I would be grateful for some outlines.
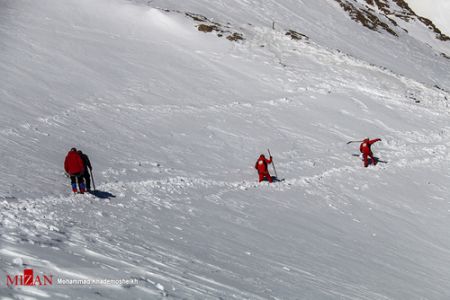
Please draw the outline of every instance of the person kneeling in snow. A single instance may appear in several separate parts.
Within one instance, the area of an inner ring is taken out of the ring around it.
[[[268,164],[272,163],[272,157],[269,158],[271,159],[266,159],[264,155],[265,154],[261,154],[255,165],[255,169],[257,169],[259,177],[259,182],[263,181],[265,177],[271,184],[272,182],[272,178],[268,170]]]
[[[78,153],[76,148],[72,148],[68,153],[65,159],[64,166],[66,173],[70,176],[72,189],[73,193],[77,193],[77,180],[78,182],[79,190],[82,195],[85,191],[85,185],[83,176],[84,170],[84,165],[82,159]]]
[[[369,138],[365,138],[362,142],[360,146],[360,151],[362,154],[364,162],[364,167],[368,167],[369,164],[368,157],[370,157],[371,161],[374,164],[372,165],[376,165],[377,162],[373,155],[372,151],[371,150],[371,145],[379,141],[381,141],[381,139],[377,138],[378,139],[369,140]]]

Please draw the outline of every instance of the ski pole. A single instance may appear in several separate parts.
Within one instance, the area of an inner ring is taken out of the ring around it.
[[[359,142],[364,142],[362,141],[348,141],[346,144],[354,143]]]
[[[91,177],[94,190],[95,192],[96,188],[95,185],[94,176],[92,171],[90,168],[90,173]]]
[[[272,159],[272,165],[274,172],[276,178],[278,178],[275,166],[273,161],[273,157]],[[272,157],[270,151],[270,149],[266,149],[268,150],[269,157]]]

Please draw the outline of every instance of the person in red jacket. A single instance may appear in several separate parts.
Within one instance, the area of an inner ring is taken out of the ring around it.
[[[261,154],[257,161],[256,160],[255,169],[257,169],[259,177],[259,182],[263,181],[265,177],[271,184],[272,182],[272,178],[268,170],[268,164],[272,163],[272,157],[271,157],[268,159],[265,158],[264,154]]]
[[[84,171],[85,167],[83,162],[76,148],[72,148],[68,153],[65,159],[64,166],[66,173],[70,176],[72,189],[73,193],[77,193],[77,181],[78,183],[79,190],[82,195],[85,191],[85,186],[83,176],[84,178]]]
[[[374,164],[372,165],[376,165],[377,161],[376,160],[373,156],[373,154],[371,150],[371,145],[379,141],[382,141],[379,138],[371,140],[369,138],[365,138],[362,142],[360,146],[360,152],[362,153],[364,162],[364,167],[368,167],[369,164],[368,157],[370,157],[371,161]]]

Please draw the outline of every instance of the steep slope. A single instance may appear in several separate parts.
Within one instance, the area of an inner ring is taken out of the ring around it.
[[[373,30],[384,30],[390,34],[398,37],[398,29],[402,30],[408,33],[408,31],[404,26],[412,22],[418,22],[428,30],[430,30],[435,34],[435,38],[443,42],[450,41],[449,37],[442,33],[440,29],[435,26],[431,20],[418,16],[409,6],[404,0],[365,0],[357,1],[354,5],[352,1],[336,0],[344,10],[349,12],[350,16],[356,21]]]
[[[0,167],[0,294],[6,298],[157,299],[441,299],[450,297],[449,240],[446,230],[449,225],[448,179],[450,135],[446,75],[450,63],[413,39],[402,40],[368,30],[349,19],[338,7],[325,1],[305,4],[309,14],[299,13],[293,1],[271,2],[234,1],[235,6],[224,6],[221,2],[165,1],[167,10],[124,2],[79,0],[55,1],[0,1],[0,84],[1,102],[0,135],[2,163]],[[86,151],[93,161],[99,195],[70,196],[68,182],[62,172],[62,162],[67,150],[74,145]],[[140,280],[137,284],[83,286],[5,287],[7,274],[19,274],[27,268],[62,279],[129,278]],[[254,159],[269,146],[274,153],[279,177],[286,180],[271,185],[255,183]],[[383,138],[373,149],[384,163],[364,170],[356,147],[345,142],[366,136]],[[242,34],[244,40],[235,42],[217,36],[218,32],[200,32],[199,24],[216,22],[228,31]],[[329,15],[332,30],[343,35],[328,35],[314,19],[323,20]],[[297,41],[285,33],[290,29],[309,36]],[[209,18],[195,21],[184,12],[200,14]],[[358,45],[358,40],[372,41],[371,45]],[[345,43],[353,55],[342,53]],[[358,34],[354,40],[348,32],[349,28]],[[272,30],[272,17],[280,17]]]
[[[450,22],[448,16],[448,11],[450,11],[450,3],[445,0],[441,0],[433,1],[433,5],[429,5],[429,3],[419,0],[409,0],[407,1],[411,8],[415,10],[419,14],[428,18],[434,22],[446,35],[450,35]]]
[[[225,2],[216,0],[206,2],[191,0],[181,2],[172,0],[153,0],[150,5],[162,8],[193,12],[224,22],[229,22],[237,26],[245,26],[250,23],[256,26],[269,27],[274,21],[276,27],[280,30],[292,29],[308,36],[321,45],[333,49],[337,49],[363,60],[392,70],[398,73],[431,85],[436,84],[450,91],[450,76],[447,71],[448,61],[442,54],[450,56],[449,47],[450,42],[446,42],[436,39],[436,34],[414,19],[409,23],[396,17],[397,23],[407,30],[411,30],[411,35],[393,26],[400,38],[385,32],[380,34],[369,34],[370,29],[364,27],[350,18],[348,12],[344,11],[336,0],[301,1],[294,0],[274,1],[263,1],[255,0],[247,1],[233,0]],[[350,1],[341,2],[350,3],[360,9],[367,6],[366,0]],[[386,21],[385,13],[374,7],[376,16]],[[133,1],[146,4],[148,1],[134,0]],[[392,4],[393,0],[376,2],[388,2]]]
[[[450,37],[442,33],[440,29],[429,19],[417,15],[404,0],[366,0],[354,1],[336,0],[344,10],[348,12],[352,19],[370,29],[376,31],[384,31],[396,37],[401,33],[406,34],[421,41],[437,50],[442,51],[440,55],[445,58],[449,58],[448,47],[450,43]]]

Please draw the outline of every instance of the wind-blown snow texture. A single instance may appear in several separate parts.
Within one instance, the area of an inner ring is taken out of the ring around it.
[[[147,5],[131,2],[76,0],[0,0],[0,157],[0,295],[5,299],[336,299],[448,299],[450,295],[450,242],[449,161],[450,131],[448,109],[450,61],[414,37],[406,34],[396,38],[387,34],[373,32],[351,21],[334,1],[206,1],[154,1]],[[94,286],[6,287],[6,274],[20,274],[25,267],[58,278],[137,278],[140,284],[120,286]],[[76,145],[91,157],[99,195],[72,196],[61,166],[68,150]],[[196,22],[182,14],[187,12],[199,13],[244,35],[245,41],[236,43],[196,30]],[[269,146],[282,182],[257,184],[253,163]],[[387,162],[365,169],[357,155],[357,144],[346,145],[347,141],[367,136],[384,139],[373,147],[376,156]],[[294,41],[284,34],[289,28],[310,36],[309,40]],[[156,7],[179,11],[164,12]]]

